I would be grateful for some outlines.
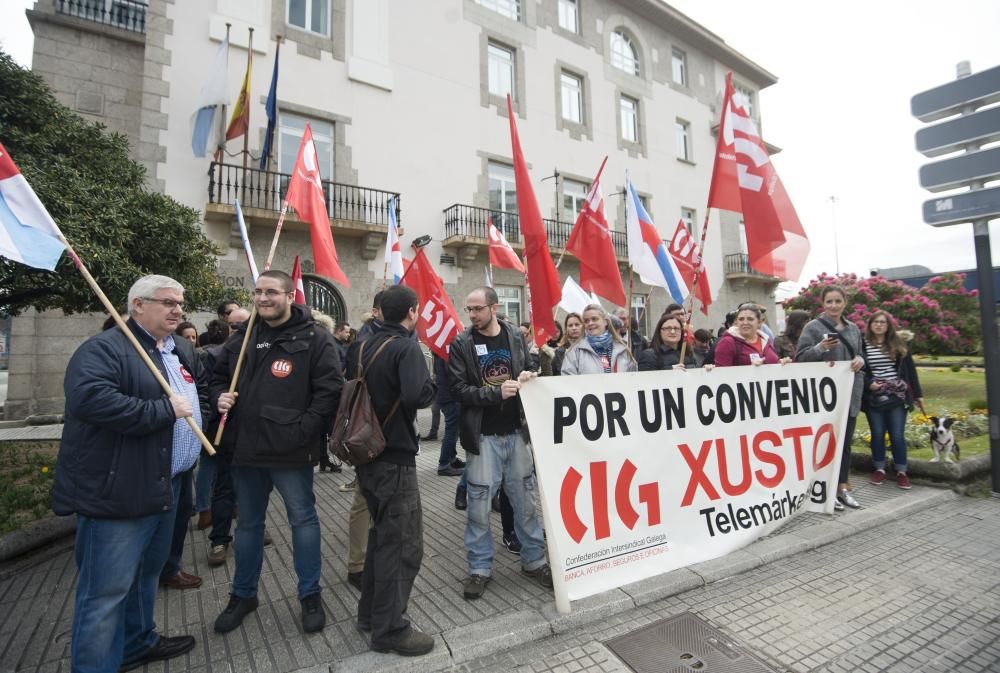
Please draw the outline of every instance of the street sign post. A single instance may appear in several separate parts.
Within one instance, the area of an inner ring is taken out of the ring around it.
[[[917,150],[929,157],[965,150],[962,154],[921,166],[919,173],[919,184],[932,193],[965,188],[969,191],[939,197],[923,203],[923,220],[934,227],[972,222],[977,264],[977,273],[987,394],[993,496],[1000,499],[1000,353],[996,319],[996,306],[988,222],[1000,216],[1000,187],[985,187],[985,183],[1000,178],[1000,147],[979,149],[984,145],[1000,139],[1000,107],[976,111],[1000,100],[1000,66],[972,75],[968,73],[968,63],[962,63],[956,80],[917,94],[911,98],[911,113],[921,121],[928,122],[954,117],[948,121],[920,129],[915,138]]]

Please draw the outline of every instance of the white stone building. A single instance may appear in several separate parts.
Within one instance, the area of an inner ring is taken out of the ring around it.
[[[751,100],[759,123],[758,92],[776,82],[776,77],[727,45],[724,40],[659,0],[39,0],[28,14],[35,34],[34,69],[50,83],[62,103],[131,137],[134,156],[148,168],[151,186],[204,213],[204,230],[224,251],[218,267],[227,287],[251,287],[235,228],[233,198],[241,196],[258,262],[265,258],[304,123],[311,122],[328,188],[333,238],[352,287],[343,288],[307,274],[310,302],[357,322],[383,281],[383,254],[390,196],[398,195],[404,249],[415,236],[431,235],[428,251],[458,306],[467,291],[483,283],[486,253],[485,222],[491,216],[517,248],[519,243],[510,139],[504,94],[513,94],[521,140],[549,235],[553,257],[558,259],[589,184],[605,154],[610,155],[601,182],[627,288],[623,186],[627,168],[662,236],[669,239],[680,217],[700,236],[705,211],[724,77],[728,70]],[[225,34],[230,23],[229,87],[234,101],[246,66],[249,27],[254,29],[249,151],[258,158],[267,126],[264,105],[280,35],[279,121],[271,171],[242,170],[242,140],[230,141],[222,164],[192,156],[189,121],[208,67]],[[7,418],[61,410],[61,370],[73,348],[101,322],[96,318],[67,319],[55,313],[26,315],[13,321]],[[711,213],[705,259],[716,297],[709,317],[697,316],[695,327],[718,327],[726,310],[750,299],[772,307],[777,279],[760,275],[747,266],[745,239],[738,215]],[[280,241],[274,267],[288,270],[296,253],[310,272],[312,255],[306,224],[289,217]],[[526,319],[525,282],[513,272],[497,269],[494,280],[510,319]],[[633,301],[643,332],[649,332],[668,300],[665,291],[644,286],[635,278]],[[559,269],[561,276],[578,274],[575,258],[567,254]]]

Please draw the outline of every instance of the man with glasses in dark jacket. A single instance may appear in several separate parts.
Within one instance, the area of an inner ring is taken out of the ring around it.
[[[358,607],[358,627],[371,633],[371,648],[378,652],[395,652],[406,657],[429,653],[434,645],[433,637],[414,629],[404,617],[415,578],[419,571],[423,554],[422,512],[415,462],[418,446],[415,422],[417,409],[429,407],[436,393],[419,346],[410,336],[417,322],[418,299],[413,289],[396,284],[380,294],[381,326],[369,338],[353,343],[348,353],[346,375],[348,379],[357,378],[359,353],[375,415],[381,420],[385,441],[385,451],[372,462],[356,467],[359,490],[365,501],[372,521],[361,583],[361,596]]]

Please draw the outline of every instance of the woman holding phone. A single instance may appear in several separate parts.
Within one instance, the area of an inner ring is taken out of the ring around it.
[[[854,378],[849,410],[849,416],[844,435],[837,498],[834,504],[836,510],[842,511],[845,506],[857,509],[860,505],[847,487],[850,467],[851,445],[858,415],[860,411],[864,384],[864,362],[861,330],[853,323],[844,319],[843,315],[847,305],[845,292],[840,286],[828,285],[821,292],[822,313],[815,319],[806,324],[799,338],[796,350],[797,362],[849,361]]]

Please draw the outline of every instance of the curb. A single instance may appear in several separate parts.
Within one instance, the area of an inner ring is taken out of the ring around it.
[[[13,560],[20,556],[75,532],[76,528],[76,519],[75,515],[52,517],[33,522],[22,528],[0,537],[0,563]]]
[[[935,462],[909,458],[907,464],[907,472],[910,477],[923,478],[955,485],[989,473],[991,466],[991,454],[987,452],[956,462]],[[851,468],[855,470],[870,472],[874,469],[871,455],[852,451],[851,462]]]
[[[591,624],[629,610],[742,574],[761,566],[841,540],[868,529],[960,497],[950,490],[936,489],[919,498],[896,498],[856,512],[832,517],[808,527],[785,533],[778,532],[725,556],[679,569],[573,602],[573,611],[567,615],[558,614],[554,602],[547,603],[539,610],[523,610],[493,617],[435,635],[435,649],[428,655],[419,659],[409,659],[390,654],[367,652],[327,664],[301,669],[293,673],[371,673],[436,672]]]

